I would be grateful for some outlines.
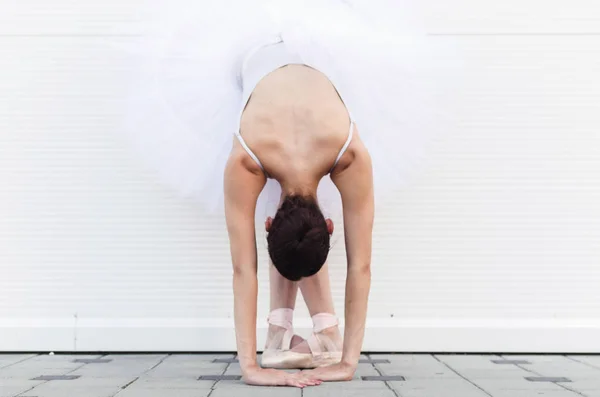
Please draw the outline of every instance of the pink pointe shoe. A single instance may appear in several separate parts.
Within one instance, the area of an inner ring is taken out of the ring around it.
[[[331,329],[339,338],[332,337],[323,331],[338,326],[338,320],[335,315],[328,313],[320,313],[312,316],[313,324],[313,333],[306,341],[311,353],[303,353],[295,352],[297,363],[297,368],[306,369],[314,368],[336,364],[340,362],[342,357],[342,344],[341,337],[337,328],[335,330]]]
[[[291,352],[292,342],[295,336],[293,329],[293,309],[285,308],[280,308],[270,312],[267,320],[269,324],[281,328],[278,330],[269,329],[269,333],[263,354],[261,360],[261,366],[265,368],[271,368],[284,369],[295,368],[291,365],[289,354]]]

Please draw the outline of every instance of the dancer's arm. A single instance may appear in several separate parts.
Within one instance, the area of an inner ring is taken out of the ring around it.
[[[323,380],[341,380],[352,377],[357,367],[363,343],[367,310],[371,279],[371,262],[372,234],[374,214],[374,205],[372,167],[370,155],[357,136],[351,151],[353,158],[347,167],[332,175],[332,179],[338,188],[342,198],[347,260],[347,274],[345,300],[345,323],[343,353],[341,365],[342,369],[333,369],[331,374],[323,373]]]
[[[357,367],[362,347],[364,334],[371,278],[371,264],[372,234],[374,215],[374,203],[371,159],[366,149],[363,145],[358,145],[357,149],[353,150],[355,157],[347,169],[342,171],[335,181],[342,197],[347,263],[347,273],[345,303],[345,323],[343,357],[343,362],[352,366]]]
[[[257,366],[256,354],[257,279],[257,257],[255,227],[255,208],[258,197],[266,182],[265,177],[247,166],[245,158],[234,151],[227,164],[224,177],[225,212],[233,269],[234,317],[238,355],[242,372]]]

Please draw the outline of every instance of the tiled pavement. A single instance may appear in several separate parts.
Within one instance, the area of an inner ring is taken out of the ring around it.
[[[559,397],[600,397],[600,356],[573,356],[551,355],[528,356],[468,355],[364,355],[354,380],[347,382],[331,382],[305,389],[256,387],[246,386],[239,379],[240,369],[233,355],[173,355],[163,354],[141,355],[68,355],[0,354],[0,397],[209,397],[251,396],[314,397],[333,395],[337,397],[351,396],[386,397],[531,397],[536,396]],[[219,376],[225,376],[225,380],[214,380]]]

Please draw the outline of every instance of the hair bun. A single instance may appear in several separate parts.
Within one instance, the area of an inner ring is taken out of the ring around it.
[[[323,229],[314,227],[306,232],[306,233],[297,240],[297,249],[302,250],[305,246],[309,246],[323,239]]]
[[[314,197],[292,196],[286,196],[274,218],[267,237],[269,255],[273,264],[282,276],[292,281],[297,281],[304,277],[308,277],[317,273],[326,261],[329,251],[330,236],[325,219]]]

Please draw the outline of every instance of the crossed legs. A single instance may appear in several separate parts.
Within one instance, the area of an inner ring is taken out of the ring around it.
[[[281,360],[281,367],[312,367],[330,364],[341,359],[342,339],[337,323],[331,290],[327,262],[318,273],[313,276],[297,282],[293,282],[282,277],[274,266],[270,264],[269,276],[270,280],[270,304],[269,327],[263,360],[263,367],[266,360],[267,366],[277,366]],[[293,315],[298,289],[300,289],[313,321],[313,334],[306,341],[293,333]],[[290,352],[285,357],[279,353]]]

